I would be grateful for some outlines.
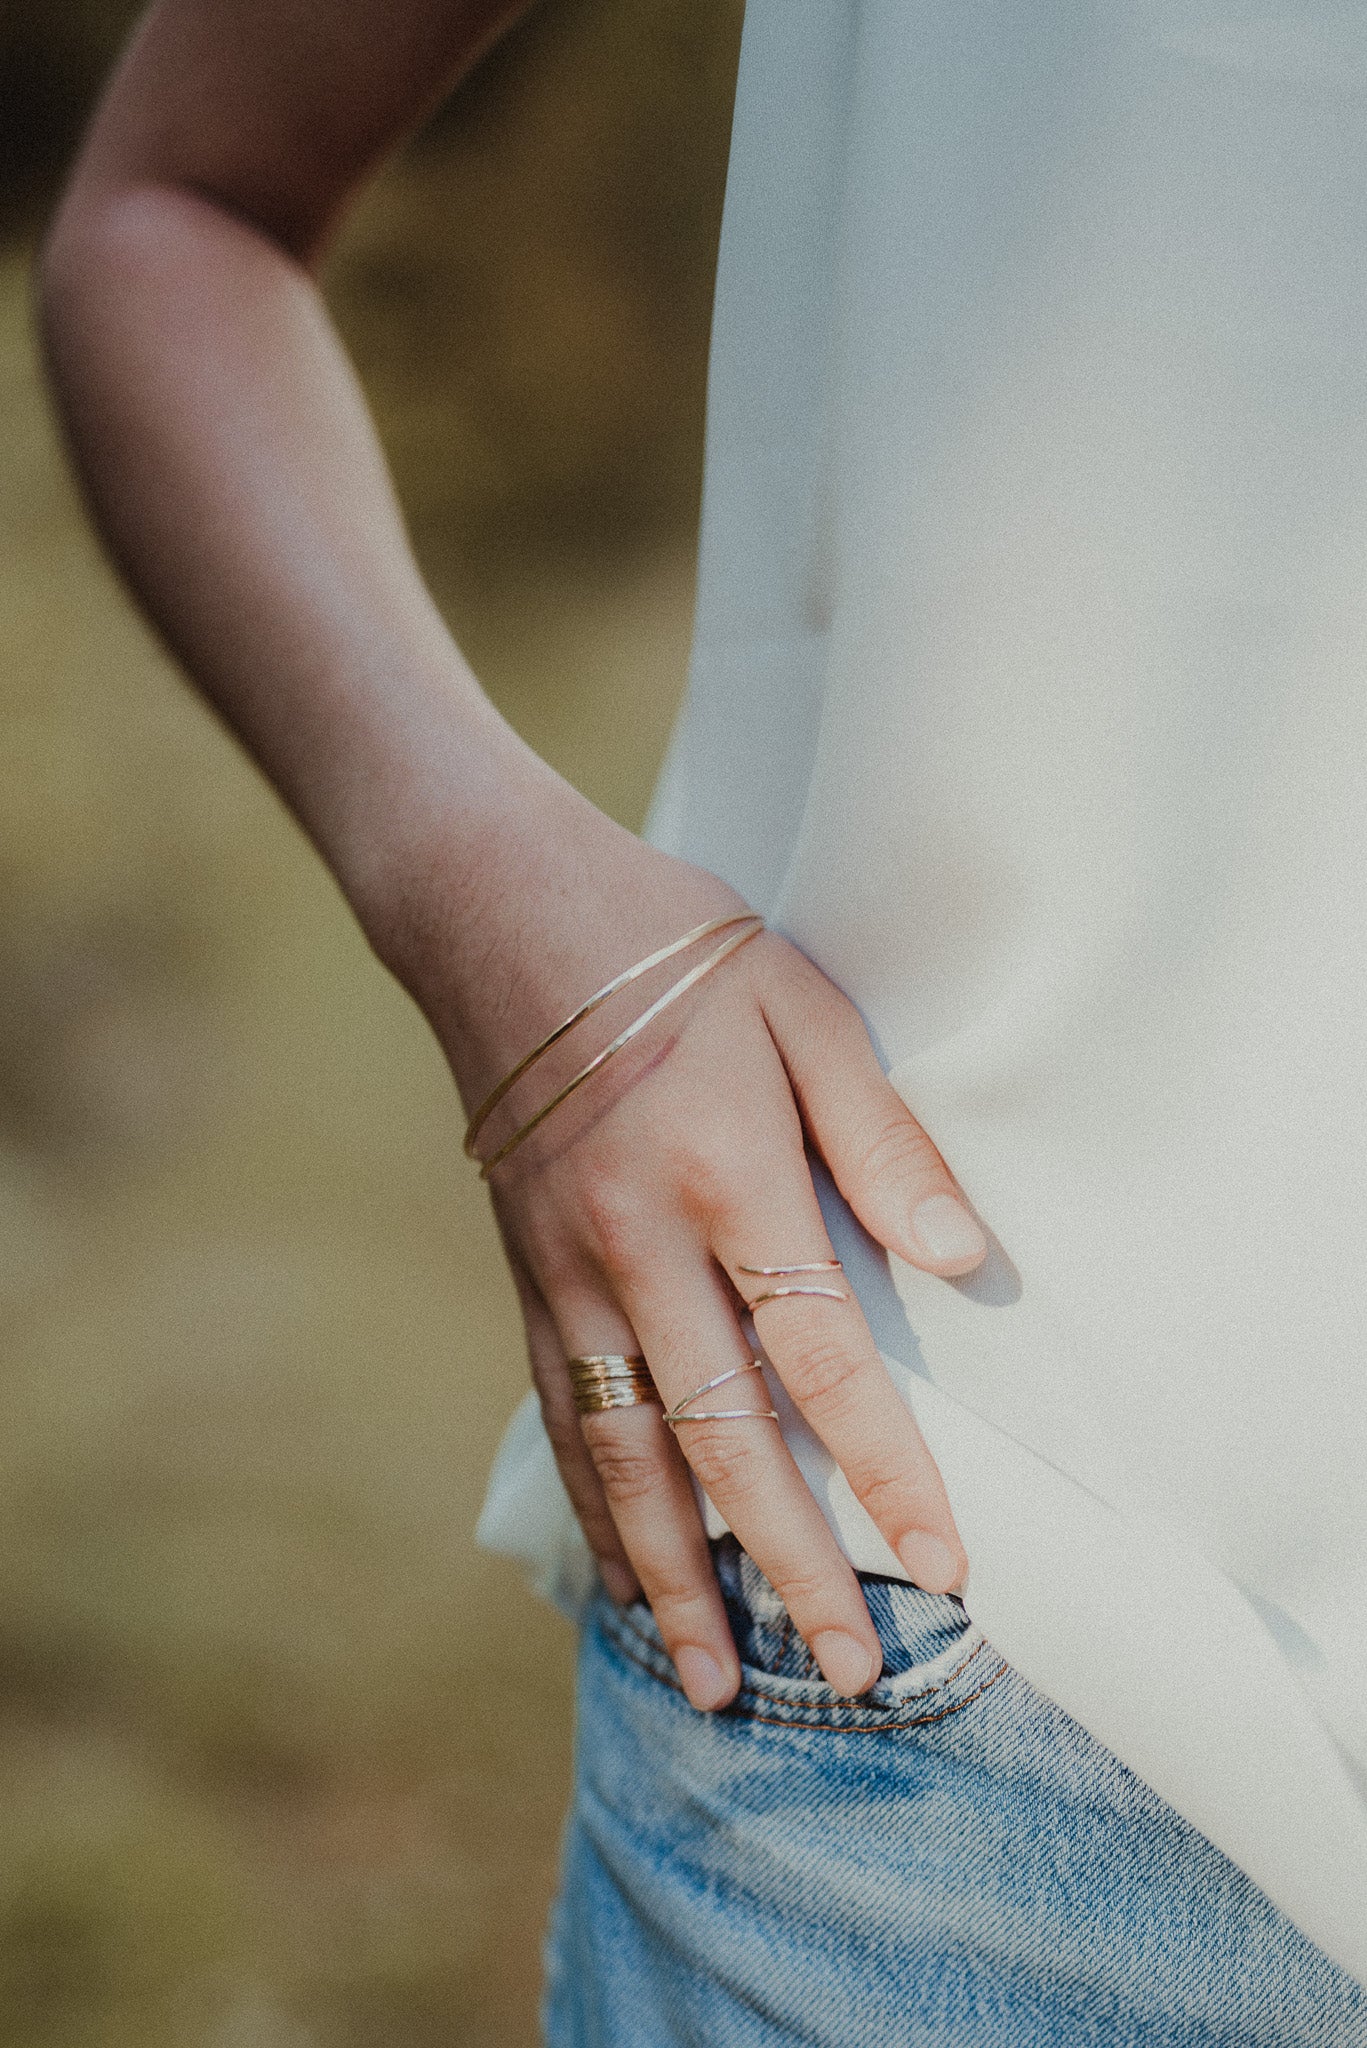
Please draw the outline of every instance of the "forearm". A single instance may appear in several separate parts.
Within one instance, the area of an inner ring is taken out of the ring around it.
[[[119,564],[178,659],[281,791],[334,869],[377,949],[424,1004],[451,1051],[525,999],[527,1030],[538,1013],[518,975],[519,899],[553,900],[588,875],[609,889],[646,851],[583,800],[518,740],[479,690],[420,579],[363,396],[313,278],[320,256],[360,181],[523,7],[522,0],[159,0],[144,19],[97,113],[42,257],[40,293],[49,367],[93,512]]]
[[[368,922],[379,912],[400,830],[420,841],[438,815],[454,869],[461,867],[461,835],[482,836],[491,774],[530,773],[530,761],[475,685],[419,577],[362,395],[309,272],[271,238],[194,192],[150,185],[83,193],[78,185],[49,242],[42,273],[44,327],[53,376],[91,504],[112,550],[175,653],[295,809]]]
[[[418,574],[365,401],[308,269],[270,236],[192,191],[148,184],[83,191],[78,182],[50,238],[41,275],[49,364],[92,508],[116,558],[173,651],[291,805],[337,875],[376,949],[424,1005],[474,1086],[486,1080],[506,1013],[523,1005],[523,1033],[547,1027],[518,946],[525,897],[579,904],[635,884],[647,851],[594,810],[522,743],[481,693]],[[642,949],[657,938],[651,905],[640,903]],[[604,974],[621,964],[605,941]]]

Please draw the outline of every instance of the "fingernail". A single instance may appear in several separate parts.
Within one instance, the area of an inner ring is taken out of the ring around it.
[[[942,1539],[921,1531],[914,1531],[905,1536],[897,1546],[901,1562],[916,1585],[929,1592],[946,1593],[954,1589],[965,1573],[960,1554]]]
[[[912,1213],[912,1224],[917,1236],[928,1255],[937,1262],[979,1261],[986,1253],[987,1241],[981,1227],[964,1206],[950,1194],[939,1194],[923,1200]]]
[[[699,1711],[713,1711],[727,1702],[733,1689],[717,1660],[707,1651],[695,1646],[683,1645],[674,1650],[673,1659],[679,1677],[690,1703]]]
[[[881,1671],[882,1661],[867,1645],[842,1630],[828,1628],[812,1637],[811,1647],[828,1682],[838,1694],[849,1697],[861,1694],[871,1687]]]
[[[639,1589],[634,1573],[621,1563],[613,1560],[599,1560],[599,1572],[606,1590],[615,1603],[621,1606],[630,1605],[637,1598]]]

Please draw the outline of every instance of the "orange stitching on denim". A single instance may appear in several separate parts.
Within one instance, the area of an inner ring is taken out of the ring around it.
[[[785,1608],[782,1612],[782,1624],[777,1645],[774,1652],[775,1661],[778,1661],[786,1654],[794,1632],[794,1624],[790,1615]],[[811,1662],[811,1654],[804,1643],[804,1651]]]
[[[818,1720],[801,1720],[788,1715],[769,1715],[752,1712],[737,1703],[749,1695],[783,1706],[782,1698],[745,1685],[735,1701],[718,1711],[718,1718],[729,1715],[763,1724],[815,1732],[844,1733],[887,1733],[934,1724],[964,1709],[996,1684],[1011,1668],[1004,1658],[993,1672],[969,1694],[936,1712],[915,1717],[841,1724],[834,1717],[851,1712],[869,1714],[888,1713],[890,1709],[860,1708],[845,1700],[836,1700],[826,1709],[806,1703],[809,1712],[819,1712],[825,1717]],[[658,1668],[668,1660],[637,1632],[638,1640],[650,1654],[649,1662],[619,1639],[617,1645],[628,1660],[661,1683],[683,1695],[683,1689],[671,1670]],[[984,1639],[943,1684],[947,1686],[988,1646]],[[942,1687],[933,1687],[907,1697],[924,1697]]]

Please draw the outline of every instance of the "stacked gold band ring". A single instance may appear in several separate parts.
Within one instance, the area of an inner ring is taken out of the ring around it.
[[[760,1306],[779,1299],[795,1296],[817,1296],[846,1303],[851,1297],[843,1290],[821,1285],[799,1284],[768,1289],[746,1303],[751,1314]],[[738,1272],[757,1277],[770,1278],[830,1272],[844,1272],[838,1259],[826,1260],[775,1266],[738,1265]]]
[[[567,1363],[575,1405],[581,1415],[650,1402],[659,1402],[659,1395],[643,1358],[638,1355],[599,1354],[570,1358]]]

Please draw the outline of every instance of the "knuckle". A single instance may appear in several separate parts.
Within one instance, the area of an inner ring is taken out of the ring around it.
[[[804,1617],[810,1618],[831,1606],[831,1585],[828,1577],[818,1572],[795,1565],[791,1569],[779,1568],[768,1573],[772,1584],[784,1606],[801,1627]]]
[[[643,1208],[639,1196],[616,1174],[604,1173],[593,1177],[580,1189],[579,1200],[581,1219],[594,1255],[604,1271],[615,1274],[631,1268],[637,1261],[646,1233]]]
[[[695,1636],[697,1617],[710,1613],[706,1587],[687,1572],[680,1560],[655,1565],[649,1574],[649,1597],[652,1610],[668,1642],[682,1640],[691,1633]]]
[[[591,1451],[599,1477],[609,1501],[616,1506],[630,1506],[650,1497],[660,1486],[662,1476],[659,1456],[650,1449],[626,1443],[602,1430],[591,1432]]]
[[[732,1137],[718,1137],[710,1140],[698,1133],[690,1140],[676,1146],[669,1160],[669,1174],[685,1209],[692,1218],[708,1221],[734,1214],[745,1206],[747,1173],[744,1155]]]
[[[835,1335],[806,1333],[783,1352],[783,1379],[799,1406],[827,1411],[845,1406],[865,1370],[863,1360]]]
[[[890,1186],[925,1177],[929,1171],[940,1169],[939,1155],[926,1133],[906,1114],[889,1116],[876,1128],[863,1147],[857,1165],[859,1176],[870,1187]]]
[[[705,1492],[733,1495],[747,1487],[755,1478],[757,1458],[756,1447],[746,1439],[745,1431],[752,1426],[743,1421],[699,1421],[686,1423],[680,1433],[688,1460]]]
[[[899,1537],[918,1525],[917,1509],[924,1506],[906,1470],[879,1469],[851,1476],[851,1482],[862,1504],[875,1522],[885,1532],[891,1530]]]
[[[715,1241],[740,1247],[753,1241],[756,1216],[762,1216],[772,1203],[776,1187],[805,1190],[799,1176],[805,1171],[799,1143],[761,1152],[758,1147],[712,1190],[702,1222]]]

